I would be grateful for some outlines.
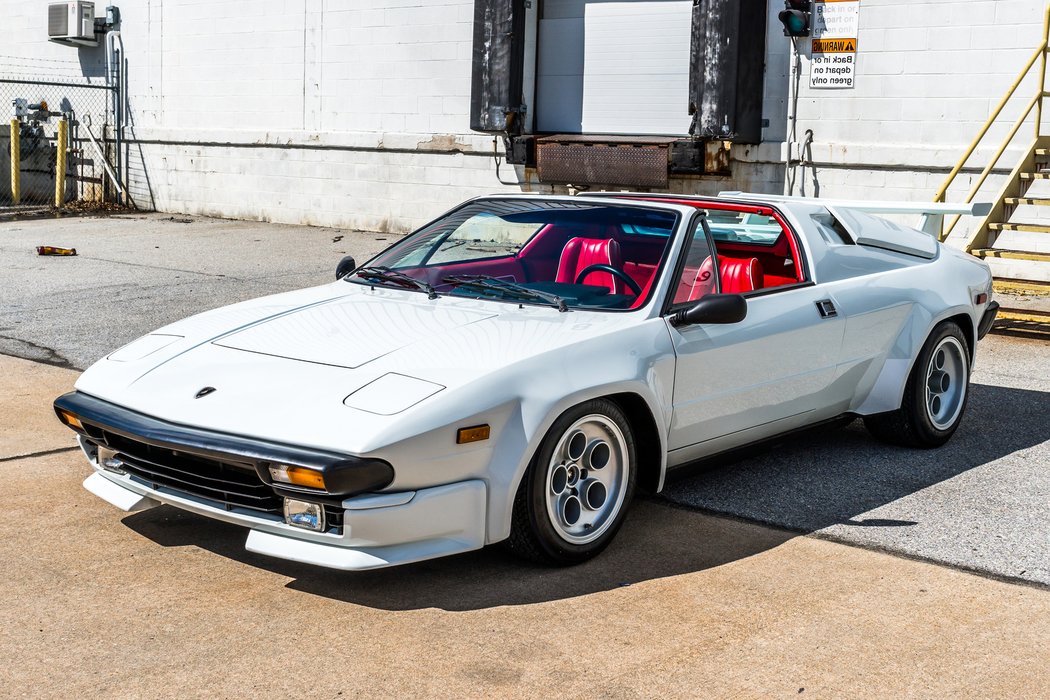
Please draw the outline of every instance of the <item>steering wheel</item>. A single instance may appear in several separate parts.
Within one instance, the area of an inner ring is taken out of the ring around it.
[[[577,276],[575,282],[577,284],[581,284],[584,279],[593,272],[605,272],[611,274],[621,280],[633,292],[635,296],[641,296],[642,290],[635,280],[634,280],[623,271],[606,264],[592,264],[583,269]]]

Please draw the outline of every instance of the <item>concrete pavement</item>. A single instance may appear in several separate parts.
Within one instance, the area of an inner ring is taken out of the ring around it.
[[[16,457],[43,452],[53,449],[70,448],[69,430],[58,422],[48,399],[71,390],[79,371],[58,369],[34,362],[7,357],[0,355],[0,454],[0,461],[9,460]]]
[[[7,575],[0,621],[0,695],[26,697],[236,697],[269,695],[319,697],[873,697],[1039,697],[1050,687],[1050,593],[934,565],[648,501],[638,503],[617,540],[603,556],[579,568],[534,568],[493,549],[406,567],[361,574],[333,572],[253,555],[243,550],[245,530],[164,507],[126,516],[79,486],[89,469],[78,452],[65,452],[0,461],[8,517],[0,519],[0,557]],[[31,389],[0,412],[4,425],[20,425],[71,378],[67,371],[0,356],[0,396]],[[5,455],[68,448],[71,433],[25,430],[6,434]]]

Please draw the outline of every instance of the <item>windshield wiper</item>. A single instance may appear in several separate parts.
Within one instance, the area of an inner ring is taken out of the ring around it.
[[[494,291],[513,294],[521,297],[545,301],[555,306],[561,313],[569,310],[564,299],[554,294],[532,289],[511,281],[484,275],[461,275],[444,277],[443,282],[456,286],[460,286],[487,291]]]
[[[399,271],[382,266],[360,267],[351,274],[365,279],[376,279],[396,284],[404,288],[414,288],[427,292],[429,299],[435,299],[439,296],[434,287],[425,281],[419,280]]]

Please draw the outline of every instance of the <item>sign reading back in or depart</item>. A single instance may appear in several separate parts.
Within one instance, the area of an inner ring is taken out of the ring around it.
[[[859,21],[859,0],[819,0],[813,3],[812,22],[810,88],[818,89],[846,89],[855,87],[856,52]]]

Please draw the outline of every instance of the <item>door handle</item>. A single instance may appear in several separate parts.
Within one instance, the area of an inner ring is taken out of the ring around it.
[[[838,314],[833,302],[829,299],[825,299],[816,302],[816,305],[822,318],[829,318],[836,317]]]

